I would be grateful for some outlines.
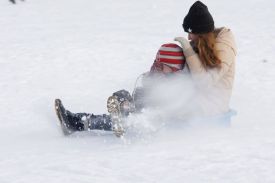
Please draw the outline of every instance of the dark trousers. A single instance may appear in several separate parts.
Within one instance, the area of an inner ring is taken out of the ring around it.
[[[76,131],[93,130],[100,130],[111,131],[112,129],[112,123],[110,115],[102,114],[104,115],[97,115],[86,113],[71,113],[70,111],[66,111],[67,115],[68,122],[70,127],[71,128]]]
[[[91,114],[87,113],[73,113],[67,110],[66,109],[66,114],[68,121],[67,127],[68,127],[72,130],[76,131],[95,130],[100,130],[111,131],[112,129],[112,121],[111,116],[106,114],[98,115]],[[131,111],[132,112],[137,112],[141,110],[144,106],[143,98],[141,97],[144,95],[144,91],[141,89],[136,89],[135,100],[136,98],[135,105],[135,111]],[[127,101],[133,104],[133,100],[131,95],[128,91],[124,90],[120,90],[114,93],[113,92],[113,96],[116,96],[119,102],[124,101],[122,102]],[[122,112],[123,117],[127,117],[128,116],[130,111],[129,111],[121,110]]]

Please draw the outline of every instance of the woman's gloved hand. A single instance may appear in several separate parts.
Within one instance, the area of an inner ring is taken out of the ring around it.
[[[177,37],[173,39],[175,40],[173,41],[177,41],[181,44],[183,51],[189,49],[191,46],[190,42],[185,38],[183,37]]]

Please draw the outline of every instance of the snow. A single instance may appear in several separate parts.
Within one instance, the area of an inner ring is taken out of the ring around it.
[[[275,54],[273,50],[275,46],[274,1],[246,0],[235,1],[217,0],[204,1],[208,6],[216,21],[216,25],[230,27],[234,33],[238,47],[238,53],[235,82],[231,105],[239,113],[232,121],[232,127],[228,129],[171,127],[158,130],[145,115],[135,120],[140,129],[139,134],[120,139],[109,133],[95,132],[79,133],[66,138],[62,135],[54,111],[53,103],[55,98],[61,98],[67,108],[75,112],[93,112],[97,114],[106,113],[106,100],[109,95],[122,88],[132,91],[137,76],[149,69],[157,50],[161,44],[171,41],[176,36],[186,36],[181,27],[182,20],[193,1],[189,0],[158,1],[148,0],[132,1],[122,0],[114,1],[108,0],[96,1],[80,0],[76,1],[70,0],[28,0],[14,5],[6,1],[0,1],[0,111],[1,115],[0,152],[0,183],[46,182],[66,182],[70,183],[103,182],[181,182],[269,183],[275,182],[275,117],[274,108],[275,64],[274,60]]]

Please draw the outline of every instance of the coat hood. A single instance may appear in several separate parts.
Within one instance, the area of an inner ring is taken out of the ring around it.
[[[236,56],[237,52],[237,50],[235,40],[231,30],[227,28],[223,27],[216,30],[217,32],[217,36],[216,41],[219,45],[219,43],[224,44],[228,46],[232,49]]]

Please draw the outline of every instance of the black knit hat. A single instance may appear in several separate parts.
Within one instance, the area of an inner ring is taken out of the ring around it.
[[[183,23],[183,28],[185,32],[197,34],[201,34],[211,32],[214,30],[214,21],[212,16],[208,10],[207,6],[201,2],[200,1],[196,1],[190,8],[188,13],[185,17]]]

